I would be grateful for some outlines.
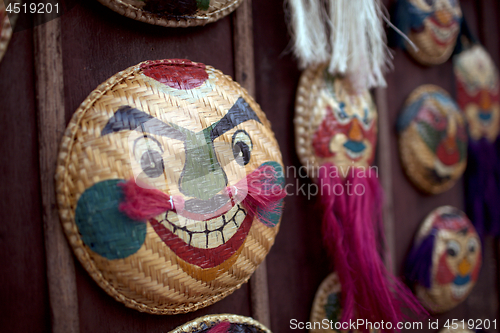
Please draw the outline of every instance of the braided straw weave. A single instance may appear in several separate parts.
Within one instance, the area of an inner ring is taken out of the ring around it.
[[[326,313],[326,306],[328,302],[328,297],[333,294],[338,294],[339,300],[339,306],[340,304],[340,300],[341,286],[338,275],[335,272],[328,275],[322,282],[319,287],[317,291],[314,299],[310,317],[310,321],[314,327],[308,331],[311,333],[335,333],[339,331],[335,329],[327,328],[322,327],[323,322],[326,318],[329,322],[330,320]],[[370,330],[370,332],[378,332],[378,330]],[[350,332],[347,330],[341,330],[341,332]],[[341,313],[340,312],[338,320],[340,320]],[[359,332],[357,329],[353,332]]]
[[[142,9],[139,5],[143,3],[141,0],[134,1],[130,0],[97,0],[114,11],[120,14],[133,19],[147,23],[157,25],[168,27],[186,27],[203,25],[214,22],[234,11],[242,2],[244,0],[211,0],[207,11],[199,11],[192,16],[171,16],[154,13]]]
[[[423,140],[416,124],[415,118],[417,114],[412,115],[409,106],[421,98],[428,100],[426,94],[436,92],[440,93],[449,99],[450,104],[455,104],[451,99],[446,91],[441,88],[434,85],[422,85],[413,91],[407,99],[404,106],[403,111],[400,116],[400,120],[406,117],[412,117],[410,125],[399,133],[399,146],[400,158],[404,169],[408,177],[417,188],[427,193],[433,194],[437,194],[445,191],[452,187],[465,170],[466,164],[466,156],[459,162],[451,166],[447,166],[448,179],[442,182],[436,182],[429,174],[431,170],[438,170],[437,164],[439,160],[435,152],[430,149]],[[460,129],[465,132],[465,119],[458,107],[443,107],[441,104],[440,111],[446,114],[440,114],[440,121],[444,121],[448,123],[448,127],[453,126],[450,124],[453,120],[455,130]],[[418,111],[419,114],[423,108],[423,106]],[[434,103],[434,108],[438,107]],[[465,140],[464,145],[468,143]]]
[[[218,315],[209,315],[198,318],[183,325],[178,327],[168,333],[192,333],[205,332],[209,329],[218,324],[224,321],[228,322],[232,324],[241,324],[245,326],[248,326],[256,330],[255,333],[271,333],[271,331],[263,325],[257,321],[252,318],[238,315],[228,314],[222,314]]]
[[[319,167],[325,163],[330,162],[340,168],[348,168],[353,166],[367,168],[373,160],[376,145],[377,115],[375,105],[370,94],[367,90],[360,94],[351,93],[349,82],[341,77],[327,78],[325,73],[326,65],[308,67],[302,74],[299,83],[295,105],[295,116],[294,121],[297,153],[301,163],[306,167],[308,174],[312,179],[316,179]],[[375,134],[374,139],[368,144],[361,159],[355,161],[348,156],[340,140],[346,140],[346,135],[340,133],[337,128],[333,128],[335,132],[330,139],[335,142],[337,151],[335,151],[332,157],[322,157],[317,155],[313,146],[314,135],[327,116],[327,108],[330,107],[335,113],[340,102],[344,102],[348,111],[349,124],[353,124],[354,115],[358,116],[366,107],[369,111]],[[338,97],[339,91],[343,96]]]
[[[0,61],[1,61],[6,51],[11,38],[16,20],[17,20],[18,14],[13,12],[9,13],[8,17],[5,6],[10,4],[19,3],[19,4],[22,2],[10,0],[0,1]]]
[[[415,294],[425,308],[433,313],[442,313],[450,310],[465,300],[472,290],[476,282],[477,276],[473,275],[478,273],[482,263],[482,252],[481,243],[475,229],[464,213],[451,206],[442,206],[433,210],[425,219],[420,227],[415,239],[414,246],[420,245],[422,241],[432,233],[435,233],[434,240],[432,257],[431,280],[430,289],[418,283],[415,286]],[[459,267],[464,258],[467,260],[470,266],[471,279],[465,284],[458,286],[452,281],[448,283],[440,282],[444,275],[450,274],[454,277],[459,275]],[[441,225],[436,225],[436,221],[448,214],[460,214],[455,219],[468,229],[467,234],[463,234],[462,230],[454,230],[446,228]],[[459,251],[453,256],[448,255],[450,241],[459,244]],[[472,253],[470,252],[471,242],[472,240],[477,247]],[[462,291],[456,295],[456,290],[462,288]],[[475,269],[477,273],[473,273]]]
[[[127,306],[138,310],[155,314],[174,314],[191,312],[217,302],[233,292],[246,282],[267,254],[274,242],[279,226],[267,227],[256,218],[248,224],[247,235],[237,249],[233,248],[231,256],[217,265],[202,266],[217,260],[220,253],[213,255],[200,264],[190,264],[195,249],[190,246],[182,259],[165,243],[149,221],[143,230],[144,238],[128,256],[116,252],[118,257],[109,259],[93,251],[85,241],[83,237],[105,237],[104,246],[115,244],[122,245],[104,230],[80,230],[75,221],[77,204],[82,194],[89,193],[92,186],[118,180],[128,180],[137,176],[130,138],[144,139],[140,132],[128,129],[101,136],[103,129],[119,108],[125,105],[135,108],[166,123],[192,130],[205,129],[220,120],[237,101],[243,98],[255,113],[260,121],[250,120],[239,124],[214,140],[214,149],[227,177],[228,184],[232,185],[264,163],[272,161],[282,165],[280,150],[269,123],[259,106],[249,94],[229,77],[209,66],[184,60],[162,60],[141,63],[118,73],[99,86],[85,99],[73,116],[62,139],[55,177],[60,216],[65,233],[78,259],[93,278],[106,292]],[[155,134],[155,142],[163,146],[164,175],[148,183],[170,195],[181,195],[178,184],[186,157],[183,142]],[[175,89],[157,80],[165,80],[169,74],[161,68],[180,68],[198,66],[209,76],[201,86],[190,90]],[[250,162],[241,169],[234,160],[231,146],[233,133],[242,130],[247,132],[253,143]],[[146,70],[159,72],[163,76],[156,80],[144,74]],[[116,208],[120,202],[112,201],[105,192],[98,200],[111,200],[108,204]],[[187,243],[192,240],[187,233],[175,233]],[[231,223],[232,234],[241,229]],[[213,232],[206,234],[207,247]],[[198,187],[211,186],[200,181]],[[92,216],[82,216],[92,222]],[[132,236],[137,237],[137,230],[133,231]],[[106,204],[99,201],[100,208]]]

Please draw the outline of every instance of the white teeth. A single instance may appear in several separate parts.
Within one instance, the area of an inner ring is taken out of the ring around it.
[[[209,249],[217,247],[223,244],[224,244],[224,240],[220,231],[213,231],[208,234],[208,241],[207,248],[209,248]]]
[[[236,233],[246,217],[246,212],[239,206],[235,204],[227,213],[207,221],[199,221],[186,218],[170,210],[167,214],[162,214],[157,217],[161,224],[174,233],[186,243],[196,248],[209,249],[217,247],[225,243]]]
[[[234,218],[234,221],[237,227],[239,228],[243,222],[246,216],[246,215],[241,209],[236,215]]]
[[[218,216],[220,217],[207,221],[207,229],[211,231],[218,229],[224,225],[224,221],[222,216]],[[229,213],[231,213],[230,211]]]
[[[452,27],[442,28],[437,26],[433,24],[430,24],[430,28],[431,28],[434,34],[439,41],[444,42],[448,41],[450,38],[454,36],[457,30],[457,28],[454,24]]]
[[[458,285],[452,283],[451,288],[453,295],[456,299],[460,299],[465,295],[468,290],[470,286],[469,284],[466,284],[462,286],[458,286]]]
[[[346,152],[348,156],[352,159],[356,159],[360,157],[362,153],[363,152],[356,153],[348,149],[346,149]]]
[[[187,243],[189,243],[191,238],[191,237],[188,232],[185,231],[180,229],[177,229],[175,232],[176,235],[180,238]]]
[[[448,166],[444,165],[440,160],[436,159],[434,165],[436,172],[440,177],[444,177],[452,174],[455,170],[456,165]]]
[[[201,232],[202,233],[193,233],[190,245],[199,248],[206,248],[207,238],[205,233]]]

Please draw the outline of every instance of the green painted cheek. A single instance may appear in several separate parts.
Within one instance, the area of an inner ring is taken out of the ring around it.
[[[210,0],[196,0],[198,9],[201,10],[208,10],[210,2]]]
[[[270,225],[267,227],[272,227],[276,226],[279,222],[282,215],[283,210],[284,206],[284,199],[281,199],[276,210],[272,211],[268,211],[262,208],[257,208],[257,218],[263,221],[269,221]],[[285,179],[282,166],[279,163],[272,161],[266,162],[261,165],[261,167],[264,166],[269,165],[273,167],[277,175],[276,182],[272,183],[268,183],[269,186],[280,185],[283,189],[285,185]]]
[[[193,133],[186,133],[186,139],[185,143],[186,151],[186,159],[185,164],[180,181],[180,189],[183,194],[187,196],[194,197],[204,200],[208,200],[225,188],[227,184],[227,178],[218,161],[211,140],[207,139],[204,132]]]
[[[439,131],[433,128],[428,124],[424,122],[418,122],[417,124],[417,128],[420,135],[426,144],[434,153],[437,151],[437,147],[439,143],[441,140],[441,131]]]
[[[119,211],[119,204],[122,200],[122,192],[118,184],[124,180],[114,179],[100,182],[95,184],[86,190],[79,198],[75,212],[75,221],[77,225],[83,241],[92,251],[108,259],[123,259],[137,252],[144,242],[146,234],[146,223],[135,221]]]

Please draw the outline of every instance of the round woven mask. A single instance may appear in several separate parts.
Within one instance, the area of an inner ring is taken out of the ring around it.
[[[214,22],[232,12],[240,5],[243,0],[140,0],[98,0],[103,4],[122,15],[144,22],[157,25],[171,27],[183,27],[204,25],[208,23]]]
[[[485,49],[479,45],[474,46],[454,57],[454,69],[457,86],[457,102],[464,112],[467,119],[469,132],[471,139],[477,141],[484,137],[490,142],[494,142],[499,134],[500,126],[500,90],[499,75],[493,61]]]
[[[337,273],[331,273],[322,282],[317,291],[313,302],[313,306],[311,312],[310,322],[312,326],[309,330],[310,333],[322,333],[351,332],[359,332],[359,330],[349,330],[348,322],[343,323],[340,321],[342,310],[340,302],[341,296],[341,285]],[[372,326],[365,326],[367,325],[356,321],[359,325],[359,328],[368,328],[370,333],[379,332]],[[342,329],[342,324],[343,324],[346,329]]]
[[[198,318],[174,329],[169,333],[208,333],[212,332],[223,333],[271,333],[271,331],[263,325],[252,318],[238,315],[228,314],[222,314],[218,315],[209,315]]]
[[[400,157],[404,168],[409,178],[417,187],[426,192],[433,194],[440,193],[450,188],[462,174],[466,166],[467,148],[467,136],[465,118],[456,104],[444,90],[434,85],[423,85],[413,91],[408,98],[398,120],[399,142]]]
[[[439,313],[447,311],[464,301],[476,283],[481,266],[482,258],[481,242],[473,226],[464,213],[452,206],[442,206],[431,212],[426,218],[419,230],[407,263],[407,271],[406,275],[409,280],[415,283],[415,292],[425,308],[434,313]]]
[[[68,126],[61,145],[56,177],[60,214],[64,229],[76,255],[98,284],[118,300],[138,310],[162,314],[171,314],[193,311],[222,299],[246,282],[269,251],[278,230],[283,203],[283,181],[281,154],[270,125],[260,107],[237,83],[211,67],[185,60],[146,61],[116,74],[91,93],[76,112]]]
[[[400,0],[401,2],[397,15],[401,17],[397,19],[402,23],[398,25],[408,36],[411,41],[418,48],[417,52],[412,46],[405,42],[405,47],[412,57],[419,62],[426,65],[435,65],[443,63],[452,55],[460,29],[460,24],[462,17],[462,12],[460,8],[459,0]]]
[[[377,112],[371,96],[367,90],[361,93],[354,93],[353,89],[347,78],[335,77],[328,74],[325,66],[306,69],[302,75],[297,97],[295,123],[297,152],[302,164],[307,167],[310,176],[316,179],[314,170],[324,164],[329,162],[342,170],[352,167],[368,168],[373,161],[375,153],[377,133]]]

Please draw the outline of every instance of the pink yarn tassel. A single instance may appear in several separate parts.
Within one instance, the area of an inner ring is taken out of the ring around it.
[[[146,221],[157,216],[162,213],[173,209],[175,205],[172,197],[159,190],[153,189],[148,189],[140,186],[132,179],[128,181],[120,184],[124,197],[124,201],[119,205],[119,209],[133,219],[140,221]],[[180,203],[178,199],[175,203]]]
[[[229,332],[231,325],[229,322],[223,321],[212,328],[206,333],[225,333]]]
[[[259,221],[268,226],[274,226],[270,219],[273,213],[281,213],[282,205],[282,199],[286,196],[286,192],[281,184],[278,183],[278,174],[273,166],[265,165],[258,168],[241,180],[234,186],[230,186],[226,188],[226,192],[234,202],[241,203],[248,211],[248,213],[258,217]],[[119,204],[119,209],[133,219],[140,221],[146,221],[159,215],[169,210],[183,211],[184,205],[184,201],[182,197],[178,196],[170,196],[159,190],[155,189],[148,189],[140,186],[132,179],[124,183],[121,183],[124,198],[123,202]]]
[[[405,307],[415,314],[426,313],[408,288],[387,270],[379,254],[378,239],[381,226],[382,190],[375,174],[369,169],[351,169],[345,181],[341,180],[333,165],[327,164],[320,168],[319,179],[322,190],[322,202],[326,210],[323,222],[324,240],[329,254],[332,258],[342,286],[342,297],[341,301],[343,312],[341,321],[355,320],[357,318],[380,322],[391,322],[395,329],[397,322],[405,320],[401,308]]]
[[[284,188],[278,181],[278,174],[273,166],[266,165],[258,168],[241,180],[233,187],[227,187],[228,193],[245,207],[250,214],[259,218],[260,222],[268,226],[273,226],[273,223],[269,220],[269,216],[273,214],[279,214],[282,209],[282,204],[281,200],[286,196],[286,192]],[[236,192],[234,189],[236,186]]]

